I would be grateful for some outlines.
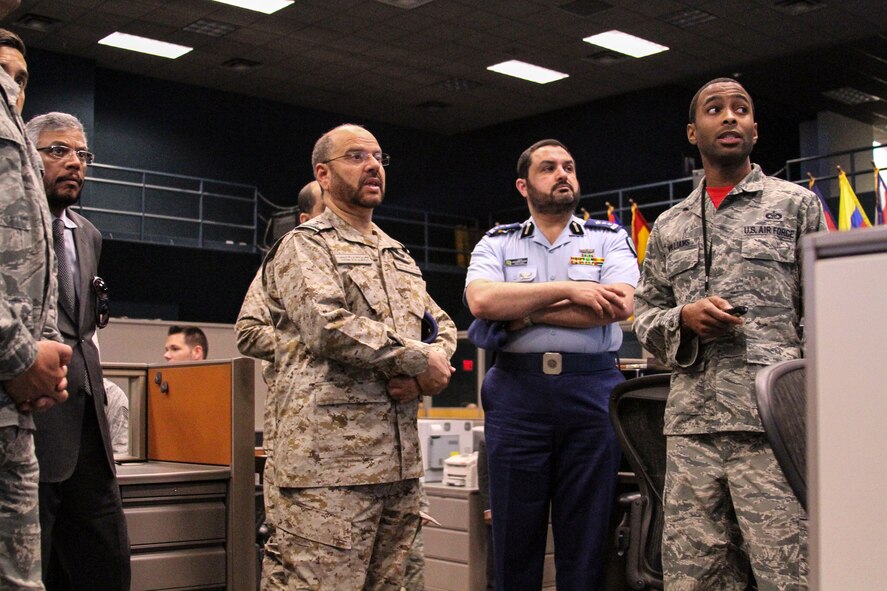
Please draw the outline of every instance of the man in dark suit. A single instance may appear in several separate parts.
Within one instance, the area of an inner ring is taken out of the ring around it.
[[[62,113],[49,113],[34,118],[25,127],[45,166],[43,179],[50,210],[53,216],[53,234],[58,263],[59,294],[58,305],[58,327],[64,339],[74,349],[68,372],[69,401],[35,417],[37,428],[35,443],[40,472],[39,491],[43,577],[48,590],[79,590],[128,591],[130,582],[130,561],[129,542],[116,475],[108,423],[104,408],[107,403],[98,351],[93,338],[97,324],[97,300],[104,285],[96,276],[102,241],[99,231],[87,220],[70,209],[79,199],[88,165],[94,158],[88,150],[83,126],[76,117]]]

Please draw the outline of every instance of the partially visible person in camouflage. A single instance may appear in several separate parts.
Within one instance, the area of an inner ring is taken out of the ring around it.
[[[684,200],[657,218],[649,239],[641,282],[635,294],[635,330],[644,347],[672,369],[671,389],[666,410],[667,461],[663,563],[666,590],[745,590],[749,561],[760,591],[807,589],[806,515],[791,491],[764,436],[753,397],[754,374],[766,365],[802,356],[801,238],[825,228],[821,205],[813,193],[788,182],[765,176],[749,157],[757,138],[752,99],[736,80],[721,78],[705,84],[691,101],[688,140],[700,150],[705,173],[703,183]]]
[[[235,330],[238,349],[242,354],[262,360],[263,378],[267,386],[267,390],[264,407],[262,441],[266,459],[263,472],[264,522],[272,534],[276,523],[274,509],[277,505],[277,492],[274,479],[273,454],[275,434],[275,385],[276,373],[274,361],[275,343],[275,331],[262,286],[262,269],[260,268],[250,285],[246,294],[235,325]],[[323,212],[324,206],[320,187],[317,181],[310,181],[300,191],[297,198],[299,213],[299,224],[304,223]],[[274,554],[279,554],[273,544],[273,537],[266,542],[266,550]]]
[[[387,161],[375,137],[359,125],[342,125],[321,136],[311,153],[315,177],[323,189],[326,212],[288,233],[264,262],[263,287],[275,330],[275,403],[274,481],[277,487],[275,554],[265,553],[262,589],[369,590],[399,590],[404,576],[404,563],[420,522],[418,480],[422,471],[417,430],[418,397],[442,392],[454,370],[447,361],[455,350],[456,332],[453,322],[428,294],[420,270],[405,248],[372,223],[372,210],[383,202]],[[438,338],[431,344],[421,342],[421,323],[426,310],[438,325]]]
[[[402,588],[405,591],[425,591],[425,580],[424,576],[425,566],[424,541],[423,530],[430,520],[427,515],[430,508],[430,504],[424,486],[420,482],[420,515],[422,515],[418,530],[410,549],[405,567],[405,574]]]
[[[103,378],[103,384],[105,389],[107,402],[105,409],[110,431],[112,449],[115,455],[127,455],[129,451],[129,401],[126,394],[121,387],[107,378]]]
[[[25,133],[21,114],[28,76],[24,44],[15,33],[0,28],[0,178],[0,357],[0,589],[42,589],[38,495],[38,467],[33,440],[34,426],[30,410],[44,410],[67,398],[66,366],[71,357],[71,348],[62,343],[56,324],[57,284],[50,215],[43,187],[41,160]]]

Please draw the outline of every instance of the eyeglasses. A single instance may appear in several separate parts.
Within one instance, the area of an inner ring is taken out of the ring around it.
[[[364,151],[355,150],[347,152],[343,155],[320,162],[326,164],[336,160],[343,159],[352,164],[362,164],[366,162],[368,158],[372,156],[381,166],[388,166],[390,162],[390,157],[388,154],[380,152],[371,153]]]
[[[78,159],[83,163],[88,165],[93,163],[95,158],[94,154],[85,150],[76,150],[67,146],[54,144],[46,147],[37,148],[37,151],[49,154],[52,158],[60,160],[65,158],[73,151]]]
[[[109,303],[109,290],[104,280],[100,276],[95,276],[92,282],[96,297],[96,326],[100,329],[104,328],[108,325],[110,317]]]

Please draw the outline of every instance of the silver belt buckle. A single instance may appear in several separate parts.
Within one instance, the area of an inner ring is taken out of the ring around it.
[[[562,372],[562,355],[557,352],[547,352],[543,354],[542,361],[542,366],[543,374],[550,375],[560,375]]]

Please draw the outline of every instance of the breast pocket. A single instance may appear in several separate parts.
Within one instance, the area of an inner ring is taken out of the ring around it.
[[[355,265],[345,273],[354,288],[346,290],[349,303],[353,306],[351,310],[356,314],[377,318],[385,313],[386,308],[385,304],[387,297],[384,291],[383,283],[377,275],[373,273],[369,266],[359,266]]]
[[[598,283],[600,282],[601,266],[585,265],[571,265],[568,269],[567,274],[570,280],[579,281],[590,281]]]
[[[505,272],[505,278],[506,282],[521,282],[526,283],[533,282],[537,275],[537,271],[536,267],[526,266],[522,266],[518,267],[506,267]]]
[[[704,295],[704,275],[700,259],[700,249],[698,243],[692,243],[686,247],[673,250],[666,255],[666,274],[670,280],[677,302],[682,303],[698,299]]]

